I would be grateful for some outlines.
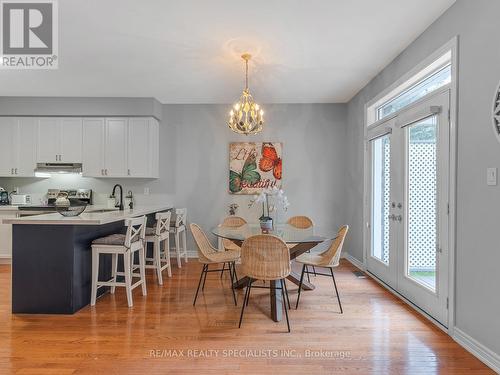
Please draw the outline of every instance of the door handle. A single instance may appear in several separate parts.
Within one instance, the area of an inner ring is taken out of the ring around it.
[[[397,219],[395,218],[397,217],[393,214],[392,214],[388,216],[388,219],[393,220]]]
[[[395,215],[395,220],[396,220],[400,222],[402,221],[402,215],[397,215],[396,217]]]

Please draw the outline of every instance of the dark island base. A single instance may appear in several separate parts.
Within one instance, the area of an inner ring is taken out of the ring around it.
[[[94,239],[114,233],[124,233],[123,221],[96,226],[78,225],[13,225],[12,291],[12,313],[42,314],[73,314],[90,303],[92,262],[91,249],[91,244]],[[111,275],[111,256],[102,256],[100,260],[100,279],[109,279]],[[108,292],[109,288],[98,288],[98,296]]]

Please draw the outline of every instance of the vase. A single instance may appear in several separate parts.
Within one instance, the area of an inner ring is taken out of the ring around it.
[[[260,221],[260,225],[262,233],[268,233],[273,230],[273,221],[271,218],[267,218],[265,219],[261,219]]]

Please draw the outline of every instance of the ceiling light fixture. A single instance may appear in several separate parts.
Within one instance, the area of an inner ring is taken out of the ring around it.
[[[248,63],[251,58],[250,54],[246,53],[241,56],[245,63],[246,68],[245,81],[245,88],[238,102],[233,107],[229,114],[229,118],[228,125],[231,130],[237,133],[246,135],[259,133],[262,129],[264,123],[264,119],[263,117],[264,113],[260,106],[254,102],[252,95],[250,93],[248,85]]]

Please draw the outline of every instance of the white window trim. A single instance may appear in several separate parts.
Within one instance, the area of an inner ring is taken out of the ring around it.
[[[370,124],[368,120],[368,109],[385,97],[409,79],[448,51],[451,51],[451,83],[447,86],[450,91],[450,146],[449,217],[449,265],[448,269],[449,289],[448,329],[414,305],[408,302],[410,306],[421,313],[438,327],[454,338],[455,328],[455,282],[456,236],[456,190],[457,168],[457,133],[458,111],[457,101],[458,85],[458,71],[459,63],[458,58],[459,38],[455,36],[423,61],[371,100],[364,105],[364,177],[363,222],[363,270],[367,269],[366,261],[368,252],[367,248],[366,225],[369,219],[369,194],[367,194],[369,185],[369,171],[368,143],[367,139],[368,131],[398,115],[401,110],[385,117],[381,120]],[[435,94],[435,90],[419,100],[425,99]],[[402,110],[407,110],[413,103]]]
[[[433,53],[411,70],[401,77],[395,82],[367,103],[365,107],[366,119],[366,123],[367,127],[371,127],[379,122],[393,117],[398,112],[395,112],[381,119],[377,119],[377,111],[380,106],[392,100],[423,80],[429,77],[452,62],[453,39]]]

